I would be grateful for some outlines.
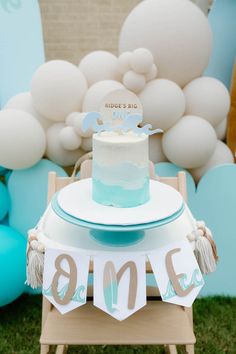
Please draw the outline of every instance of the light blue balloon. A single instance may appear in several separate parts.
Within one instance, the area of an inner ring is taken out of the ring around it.
[[[217,245],[219,256],[219,261],[216,272],[210,274],[205,277],[205,285],[201,291],[201,296],[218,295],[225,295],[236,296],[236,283],[235,279],[236,259],[235,255],[236,243],[235,231],[236,227],[235,209],[236,201],[236,189],[235,185],[236,177],[236,164],[230,164],[228,165],[221,165],[211,169],[202,177],[196,188],[192,178],[187,172],[188,204],[194,216],[197,220],[203,220],[211,230]],[[181,168],[170,163],[160,163],[155,166],[156,173],[162,176],[175,176]],[[148,284],[152,285],[154,281],[153,277],[148,276]]]
[[[26,240],[22,235],[12,228],[4,225],[0,225],[0,307],[9,304],[22,294],[24,290],[24,284],[26,277]]]
[[[3,225],[9,226],[9,221],[8,214],[1,222],[2,226]]]
[[[29,286],[26,284],[24,290],[24,292],[30,295],[37,295],[42,294],[42,289],[41,287],[39,288],[34,289]]]
[[[207,226],[211,229],[218,248],[219,260],[216,272],[209,275],[205,278],[206,283],[201,292],[202,295],[225,295],[236,296],[236,283],[235,279],[236,259],[235,255],[236,243],[236,239],[235,235],[236,225],[235,211],[236,191],[235,185],[236,177],[236,164],[218,166],[210,170],[203,176],[198,185],[195,197],[192,201],[192,211],[198,220],[204,220]]]
[[[27,237],[27,231],[31,228],[35,227],[46,208],[47,202],[48,178],[48,173],[51,171],[55,171],[60,176],[67,176],[66,172],[59,166],[49,160],[43,159],[35,165],[30,168],[21,170],[14,170],[11,174],[8,181],[8,188],[11,200],[11,206],[9,214],[9,225],[13,227],[26,237]]]
[[[7,0],[0,0],[0,76],[0,107],[3,107],[9,98],[21,92],[29,91],[32,76],[36,70],[44,61],[44,48],[42,32],[41,19],[39,5],[37,0],[19,0],[15,1]]]
[[[0,183],[0,221],[2,221],[5,217],[7,214],[9,210],[10,204],[10,199],[8,191],[5,185],[1,182]]]
[[[9,170],[2,166],[0,166],[0,175],[3,176],[9,171]]]
[[[12,172],[12,170],[7,170],[4,176],[5,180],[6,184],[7,183]]]
[[[209,15],[209,21],[212,29],[213,35],[213,49],[209,64],[204,74],[206,76],[211,76],[216,78],[223,82],[229,90],[230,88],[231,79],[233,67],[236,55],[236,20],[235,22],[236,14],[236,0],[216,0],[212,9]]]

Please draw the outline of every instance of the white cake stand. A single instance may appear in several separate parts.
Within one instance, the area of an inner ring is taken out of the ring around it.
[[[181,209],[183,205],[183,199],[179,192],[167,185],[153,180],[150,181],[150,199],[147,203],[131,208],[120,208],[101,205],[92,199],[92,179],[88,178],[71,184],[62,189],[57,196],[57,201],[58,205],[64,212],[73,217],[90,223],[108,225],[125,226],[150,223],[160,221],[169,217],[170,217]]]
[[[184,204],[182,196],[176,190],[169,186],[160,182],[151,180],[150,183],[150,200],[145,204],[132,208],[118,208],[106,206],[96,203],[92,198],[92,179],[84,179],[67,186],[57,193],[52,200],[52,208],[55,214],[68,223],[76,225],[80,228],[87,228],[91,237],[104,244],[115,246],[125,246],[139,242],[145,235],[144,230],[155,229],[166,224],[170,223],[179,217],[184,212]]]

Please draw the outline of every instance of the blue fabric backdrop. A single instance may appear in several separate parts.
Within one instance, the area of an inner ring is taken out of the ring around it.
[[[0,0],[0,108],[2,108],[8,99],[19,92],[29,91],[30,84],[32,76],[38,66],[44,62],[44,49],[39,6],[37,0]]]

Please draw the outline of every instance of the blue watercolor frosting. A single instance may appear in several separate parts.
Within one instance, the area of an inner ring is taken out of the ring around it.
[[[100,181],[93,178],[93,192],[92,196],[94,201],[101,204],[109,206],[119,207],[126,208],[133,207],[144,204],[148,201],[150,197],[149,192],[149,178],[146,178],[145,182],[144,182],[143,186],[137,189],[128,189],[123,187],[119,185],[111,185],[105,184]]]
[[[110,165],[101,165],[93,161],[93,179],[100,181],[104,184],[113,186],[116,185],[123,187],[125,189],[139,189],[143,187],[149,175],[148,166],[142,167],[138,166],[131,162],[125,161],[118,164]]]

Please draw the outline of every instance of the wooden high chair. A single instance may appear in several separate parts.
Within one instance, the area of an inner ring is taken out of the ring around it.
[[[147,305],[127,319],[121,322],[111,317],[93,305],[92,298],[92,288],[88,289],[88,300],[86,304],[62,316],[55,307],[43,296],[42,319],[42,328],[40,340],[41,348],[40,354],[48,354],[52,345],[56,345],[56,354],[62,354],[66,352],[69,345],[109,345],[113,344],[124,345],[165,345],[166,351],[172,354],[177,354],[176,345],[185,345],[187,354],[194,354],[194,349],[195,337],[193,331],[193,327],[192,308],[189,308],[160,301],[158,289],[153,287],[147,287]],[[156,177],[154,167],[150,161],[150,177],[158,180],[171,186],[180,192],[185,200],[187,199],[186,184],[186,177],[184,172],[179,172],[177,177]],[[48,203],[54,193],[75,180],[68,177],[57,177],[55,172],[50,172],[48,183]],[[81,166],[80,179],[91,177],[92,165],[91,160],[85,160]],[[147,263],[146,268],[147,274],[152,272],[150,264]],[[90,272],[92,272],[92,264],[90,264]]]

